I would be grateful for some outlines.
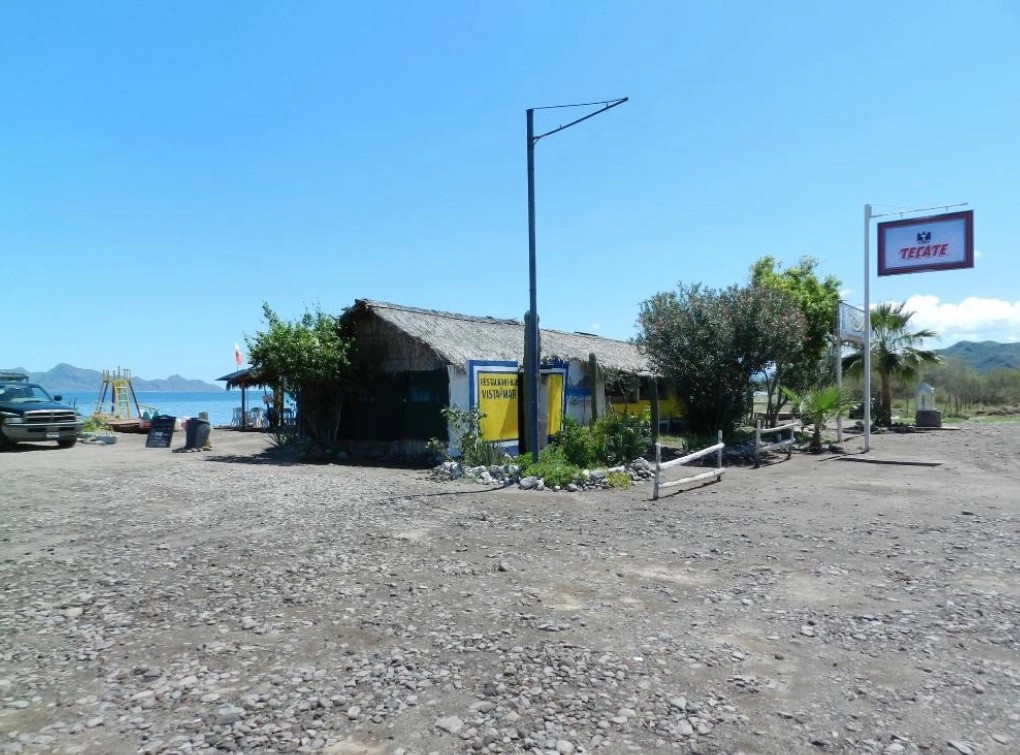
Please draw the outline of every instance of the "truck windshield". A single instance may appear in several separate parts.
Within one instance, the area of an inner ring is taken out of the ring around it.
[[[50,401],[54,400],[50,396],[42,387],[32,384],[20,383],[2,383],[0,386],[0,401],[8,401],[22,403],[45,401]]]

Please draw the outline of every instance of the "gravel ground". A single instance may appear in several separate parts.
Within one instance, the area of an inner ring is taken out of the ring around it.
[[[1019,425],[966,425],[958,431],[875,436],[871,461],[941,461],[940,465],[854,463],[831,455],[782,458],[759,469],[731,468],[721,482],[650,501],[650,483],[625,490],[561,493],[433,481],[422,470],[292,465],[266,457],[266,436],[215,431],[212,452],[186,453],[144,448],[142,436],[121,436],[113,446],[27,447],[0,456],[0,752],[108,753],[318,752],[353,755],[495,752],[579,753],[1020,752]]]

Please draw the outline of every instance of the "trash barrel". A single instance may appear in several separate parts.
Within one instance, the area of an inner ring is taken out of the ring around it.
[[[208,421],[202,419],[190,418],[185,424],[185,449],[200,449],[208,445],[210,435],[211,427]]]

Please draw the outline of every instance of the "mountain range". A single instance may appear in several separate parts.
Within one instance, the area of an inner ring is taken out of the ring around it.
[[[30,381],[41,385],[51,393],[79,391],[99,391],[102,384],[102,372],[97,370],[81,368],[62,362],[46,372],[31,372],[22,368],[0,369],[0,372],[20,372],[28,375]],[[188,379],[176,374],[164,379],[148,380],[132,376],[132,385],[136,391],[205,392],[223,390],[223,386],[209,383],[195,379]]]
[[[1003,343],[992,341],[973,342],[969,341],[961,341],[945,349],[937,350],[938,354],[947,359],[955,359],[963,362],[973,368],[977,373],[985,373],[1000,369],[1015,369],[1020,368],[1020,343]]]
[[[1020,343],[1002,343],[994,341],[962,341],[936,352],[945,358],[960,360],[981,374],[1000,369],[1020,369]],[[0,372],[20,372],[28,375],[30,380],[41,385],[51,392],[99,391],[102,381],[102,373],[98,370],[79,368],[62,362],[46,372],[31,372],[22,368],[0,369]],[[213,384],[197,379],[190,379],[174,374],[167,378],[150,380],[133,377],[132,383],[136,391],[202,392],[223,390],[223,386]]]

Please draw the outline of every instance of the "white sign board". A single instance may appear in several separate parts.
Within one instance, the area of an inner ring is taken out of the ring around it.
[[[841,341],[863,344],[866,336],[866,319],[864,310],[840,301],[838,305],[838,336]]]
[[[973,267],[973,211],[964,211],[922,218],[916,218],[878,223],[878,276],[884,276],[936,270],[967,268]]]

